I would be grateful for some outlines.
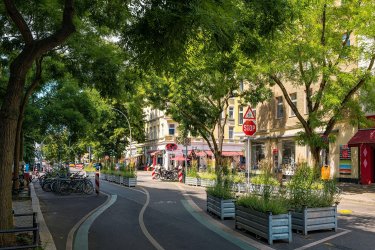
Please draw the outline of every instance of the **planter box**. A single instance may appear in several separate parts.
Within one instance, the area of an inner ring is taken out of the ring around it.
[[[113,175],[109,175],[108,177],[108,181],[113,182],[114,182],[115,178],[115,176]]]
[[[246,184],[244,183],[233,183],[232,188],[232,189],[234,192],[238,192],[243,193],[241,192],[246,192]]]
[[[205,179],[200,179],[200,185],[203,187],[212,187],[214,186],[216,182],[215,180]]]
[[[234,218],[235,216],[235,199],[231,199],[225,200],[209,195],[207,195],[207,211],[215,214],[221,218],[222,221],[225,218]]]
[[[128,178],[124,177],[123,184],[126,186],[131,187],[135,187],[137,183],[137,179],[135,178]]]
[[[119,184],[124,184],[124,177],[122,176],[120,176]]]
[[[186,185],[199,186],[201,185],[200,181],[201,181],[199,178],[195,177],[185,177],[185,183]]]
[[[118,184],[120,184],[120,176],[119,175],[115,175],[114,178],[114,180],[113,181]]]
[[[244,229],[257,235],[267,239],[269,244],[272,245],[274,240],[282,240],[286,239],[289,243],[292,242],[292,233],[291,214],[272,215],[272,213],[267,214],[263,213],[247,208],[240,206],[236,206],[235,223],[235,227],[238,229]]]
[[[328,229],[333,229],[335,232],[337,229],[337,209],[336,205],[331,207],[319,208],[305,208],[300,212],[292,212],[292,229],[301,230],[304,236],[310,231]]]
[[[105,174],[100,173],[100,179],[105,180],[107,179],[107,175]]]

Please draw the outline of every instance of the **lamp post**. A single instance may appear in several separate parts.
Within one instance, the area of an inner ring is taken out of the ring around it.
[[[127,122],[129,128],[130,140],[130,163],[132,160],[132,135],[130,123],[126,115],[121,111],[115,108],[111,107],[110,108],[118,112],[122,115],[123,115]]]

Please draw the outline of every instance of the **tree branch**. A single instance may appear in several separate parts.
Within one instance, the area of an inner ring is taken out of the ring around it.
[[[366,81],[369,76],[374,65],[375,59],[375,54],[373,54],[368,67],[365,74],[362,78],[358,80],[357,84],[348,92],[341,102],[339,106],[336,110],[334,114],[328,122],[325,130],[324,135],[329,135],[337,121],[337,115],[352,97]]]
[[[279,86],[282,91],[285,98],[287,102],[293,111],[296,115],[296,116],[301,123],[304,128],[306,132],[310,134],[312,132],[310,127],[309,127],[307,123],[300,113],[297,108],[291,100],[289,94],[286,89],[284,85],[279,78],[274,75],[269,75],[272,80]]]
[[[322,21],[322,28],[321,41],[321,45],[325,46],[325,39],[326,23],[326,14],[327,4],[324,4],[323,8]]]
[[[20,32],[26,44],[31,44],[34,40],[32,34],[24,18],[23,18],[21,14],[16,7],[13,0],[4,0],[4,4],[6,8],[6,10],[9,16],[16,26]]]

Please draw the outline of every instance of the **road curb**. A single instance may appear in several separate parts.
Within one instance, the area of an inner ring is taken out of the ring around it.
[[[29,184],[30,189],[30,193],[32,201],[32,207],[33,211],[37,212],[39,225],[39,233],[40,237],[41,245],[45,250],[56,250],[56,247],[51,234],[46,224],[40,207],[39,200],[34,189],[34,187],[33,182]]]

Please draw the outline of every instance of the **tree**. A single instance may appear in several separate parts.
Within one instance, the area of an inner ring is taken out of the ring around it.
[[[11,198],[10,194],[11,188],[11,167],[13,160],[13,156],[17,126],[20,112],[20,106],[22,99],[27,74],[35,60],[39,58],[44,54],[62,43],[75,31],[75,27],[73,23],[73,17],[74,11],[73,0],[68,0],[64,1],[61,21],[58,29],[50,29],[50,34],[43,37],[35,37],[35,32],[16,6],[14,2],[10,0],[4,0],[1,9],[2,22],[6,24],[2,31],[2,35],[6,31],[12,31],[17,30],[22,39],[21,48],[17,54],[12,59],[9,69],[9,76],[5,94],[3,97],[0,113],[0,177],[2,179],[0,183],[0,198],[2,198],[2,202],[0,206],[0,212],[3,216],[0,219],[0,229],[7,229],[13,227],[13,220],[11,210]],[[0,238],[0,244],[6,244],[14,239],[1,235]],[[11,19],[12,23],[5,21],[5,14]],[[16,34],[15,31],[10,34]]]
[[[374,86],[374,75],[370,72],[374,69],[375,53],[375,40],[374,20],[371,13],[375,11],[375,1],[346,1],[339,5],[335,0],[328,1],[298,1],[293,3],[294,17],[287,23],[288,28],[282,31],[276,32],[273,41],[266,40],[262,45],[262,51],[249,69],[257,74],[257,79],[280,87],[286,101],[296,115],[304,132],[300,133],[298,140],[301,144],[309,145],[314,161],[314,165],[318,166],[320,159],[320,149],[328,147],[325,139],[334,140],[332,130],[337,123],[346,119],[352,118],[356,120],[363,115],[357,95],[362,87]],[[296,88],[303,88],[306,94],[306,99],[308,115],[304,115],[294,104],[289,95],[287,84]],[[318,128],[322,129],[323,135],[316,133]]]
[[[185,134],[189,132],[194,136],[199,135],[204,139],[215,157],[215,166],[216,172],[221,173],[226,166],[222,161],[222,151],[224,136],[224,129],[228,119],[229,98],[239,97],[254,104],[264,100],[269,97],[270,92],[266,90],[264,85],[258,84],[252,84],[245,81],[246,90],[240,91],[240,82],[247,78],[242,71],[239,55],[236,49],[231,52],[221,52],[216,50],[208,51],[198,43],[190,47],[188,59],[179,73],[167,74],[162,77],[154,76],[146,87],[146,91],[150,93],[148,99],[152,105],[167,112],[175,121],[179,123],[179,130]]]

